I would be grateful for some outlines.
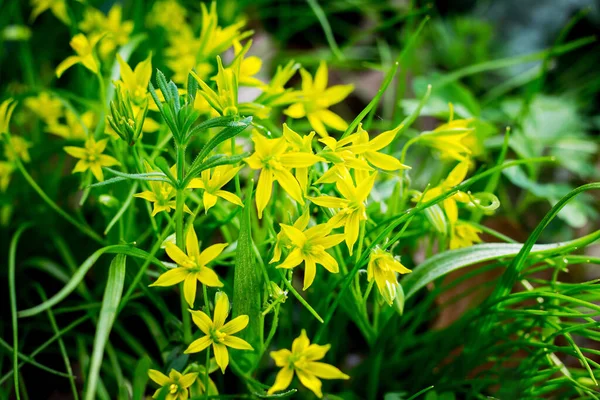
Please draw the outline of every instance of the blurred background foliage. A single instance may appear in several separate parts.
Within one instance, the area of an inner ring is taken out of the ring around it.
[[[294,59],[313,71],[322,59],[329,63],[331,83],[356,83],[355,93],[334,110],[350,121],[376,94],[385,73],[401,52],[399,73],[372,120],[375,128],[395,126],[416,107],[430,83],[434,89],[416,124],[408,131],[405,140],[448,119],[450,101],[458,118],[478,117],[478,139],[472,144],[480,169],[493,166],[503,143],[505,128],[510,126],[509,159],[551,155],[557,159],[554,164],[533,164],[503,171],[497,190],[502,206],[485,224],[522,243],[553,204],[579,184],[600,180],[598,153],[600,66],[600,8],[594,0],[417,1],[401,0],[324,0],[318,5],[333,33],[329,39],[315,11],[316,1],[287,0],[232,0],[219,2],[220,21],[231,24],[243,15],[249,28],[255,31],[252,52],[264,59],[263,72],[266,77],[278,65]],[[478,397],[485,388],[495,388],[498,398],[510,399],[523,388],[511,389],[501,382],[519,382],[525,386],[552,376],[551,371],[531,377],[531,381],[520,379],[536,368],[526,363],[521,367],[507,368],[493,376],[494,368],[473,354],[463,355],[449,367],[445,366],[468,326],[467,322],[447,326],[478,302],[469,296],[464,307],[434,307],[444,299],[433,296],[415,298],[406,304],[407,315],[390,325],[390,335],[405,335],[414,339],[386,342],[396,344],[395,348],[380,346],[369,351],[360,335],[340,317],[339,329],[333,327],[328,336],[340,338],[331,351],[343,355],[348,368],[355,368],[351,387],[347,387],[342,398],[367,398],[404,399],[435,382],[436,388],[426,394],[428,400]],[[65,26],[47,11],[30,24],[31,5],[25,1],[0,0],[0,77],[2,97],[12,96],[21,101],[47,87],[78,101],[94,98],[99,86],[79,67],[68,72],[69,79],[56,80],[54,68],[72,52],[68,44],[78,26]],[[9,190],[0,195],[0,253],[6,261],[11,235],[22,221],[36,220],[39,233],[24,246],[20,258],[35,254],[31,266],[59,259],[73,266],[93,252],[96,246],[78,235],[48,238],[47,232],[73,231],[60,217],[49,213],[17,173]],[[38,123],[26,111],[14,114],[19,133],[42,145],[31,149],[31,172],[62,168],[63,174],[46,175],[41,185],[52,199],[65,192],[63,207],[82,213],[77,204],[77,177],[69,175],[61,143],[41,140]],[[153,51],[153,67],[169,72],[164,60],[164,32],[147,19],[159,2],[133,0],[123,1],[123,15],[135,22],[131,37],[141,40],[129,63],[134,66]],[[544,232],[540,242],[567,241],[598,229],[598,194],[584,194],[571,201]],[[445,163],[428,161],[417,148],[407,156],[415,186],[423,187],[449,171]],[[138,336],[135,323],[127,320],[136,309],[119,318],[115,347],[127,347],[139,341],[142,348],[157,352],[146,332]],[[31,380],[30,398],[61,398],[69,392],[68,383],[58,380],[48,387]],[[583,267],[570,269],[566,282],[596,279],[598,271]],[[107,215],[78,215],[102,231],[111,215],[109,203],[100,205]],[[199,1],[180,0],[191,25],[199,26]],[[32,349],[51,333],[50,328],[31,327],[26,348]],[[24,283],[18,294],[18,304],[37,304],[40,299],[32,287]],[[3,338],[9,330],[7,294],[3,289],[0,329]],[[17,277],[17,282],[39,279],[46,275],[34,270]],[[42,353],[35,359],[47,365],[57,364],[56,354]],[[78,346],[93,336],[93,325],[83,325]],[[89,1],[91,5],[106,13],[115,1]],[[84,7],[79,2],[68,1],[78,21]],[[60,288],[60,282],[48,281],[43,288],[52,294]],[[91,296],[99,300],[104,286],[91,285]],[[516,334],[526,328],[507,323],[507,335]],[[96,269],[90,283],[104,281],[103,269]],[[409,268],[422,261],[418,252],[413,260],[402,259]],[[599,245],[587,248],[588,256],[600,256]],[[7,371],[8,358],[0,356],[0,371]],[[492,380],[487,382],[480,371],[488,369]],[[561,395],[576,396],[577,390],[570,388]],[[139,311],[148,324],[152,328],[151,317]],[[5,283],[7,268],[1,268],[0,275]],[[472,285],[460,286],[465,293],[473,289]],[[506,366],[499,357],[494,366]],[[492,282],[493,275],[478,283]],[[236,382],[227,375],[226,383]],[[413,34],[423,25],[420,35]],[[407,45],[416,36],[414,46]]]

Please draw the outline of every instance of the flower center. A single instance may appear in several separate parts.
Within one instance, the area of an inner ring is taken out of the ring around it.
[[[177,393],[179,388],[177,384],[173,383],[169,386],[169,393],[171,394],[175,394]]]
[[[216,343],[222,343],[223,339],[228,335],[219,330],[214,328],[210,330],[210,336],[213,342]]]

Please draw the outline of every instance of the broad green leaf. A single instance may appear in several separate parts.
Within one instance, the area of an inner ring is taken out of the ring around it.
[[[401,283],[405,293],[405,299],[409,299],[419,290],[431,282],[451,272],[477,263],[504,258],[514,258],[521,250],[524,244],[489,243],[484,244],[478,244],[470,247],[447,251],[433,256],[414,269],[412,273],[407,275],[402,279]],[[596,232],[572,241],[541,245],[534,245],[530,254],[550,256],[567,252],[592,242],[600,237],[600,232]]]
[[[237,244],[236,259],[234,276],[233,299],[233,316],[234,318],[240,315],[248,315],[249,319],[249,324],[239,335],[246,340],[254,347],[255,351],[254,356],[262,348],[261,337],[261,324],[263,319],[261,313],[261,294],[263,290],[260,272],[255,263],[253,252],[253,246],[251,232],[251,213],[254,209],[252,202],[251,187],[247,196],[243,212]]]
[[[121,299],[124,283],[126,267],[126,256],[123,254],[118,254],[113,260],[110,266],[108,278],[103,297],[103,301],[97,326],[94,342],[93,350],[84,398],[87,400],[93,400],[96,395],[96,390],[105,347],[107,343],[112,326],[116,317],[118,307]]]

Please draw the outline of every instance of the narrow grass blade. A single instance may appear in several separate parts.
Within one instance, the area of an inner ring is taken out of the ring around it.
[[[18,324],[17,315],[16,292],[15,278],[16,262],[16,251],[18,242],[20,237],[31,224],[25,224],[20,226],[14,235],[10,243],[8,263],[8,270],[10,303],[13,340],[12,353],[13,351],[13,363],[14,379],[15,391],[17,399],[20,399],[19,384],[19,369],[18,360],[19,356],[18,351]]]
[[[84,261],[68,283],[56,294],[47,301],[37,306],[24,310],[18,312],[18,318],[30,317],[38,314],[53,306],[63,300],[76,289],[89,270],[101,256],[106,253],[111,254],[122,254],[144,259],[149,260],[165,270],[167,269],[159,260],[142,250],[126,245],[113,245],[99,249]]]
[[[87,400],[93,400],[96,395],[96,390],[105,347],[107,343],[109,335],[117,313],[123,290],[126,267],[126,256],[123,254],[118,254],[113,260],[109,270],[109,274],[103,298],[103,304],[101,309],[96,331],[93,350],[84,398]]]

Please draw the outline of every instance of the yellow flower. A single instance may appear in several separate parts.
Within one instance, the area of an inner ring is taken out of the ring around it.
[[[238,75],[232,67],[224,68],[220,56],[217,57],[218,72],[215,79],[217,84],[217,92],[210,88],[195,72],[191,72],[192,76],[196,79],[199,84],[201,89],[198,94],[204,97],[209,104],[221,115],[226,116],[234,115],[238,114]]]
[[[262,214],[271,197],[273,182],[275,179],[287,193],[296,201],[301,204],[304,204],[302,189],[294,176],[288,171],[292,168],[297,168],[310,167],[322,159],[312,154],[297,152],[290,152],[285,138],[268,139],[261,135],[258,131],[254,130],[252,136],[255,147],[255,152],[244,161],[253,169],[261,170],[257,185],[256,196],[256,204],[259,218],[262,218]]]
[[[12,114],[17,104],[12,98],[5,99],[0,105],[0,134],[9,132],[9,125]]]
[[[180,5],[176,0],[167,0],[165,1],[159,1],[155,2],[147,18],[147,22],[150,27],[159,26],[165,29],[169,33],[175,33],[181,30],[186,23],[186,9]]]
[[[234,50],[236,58],[235,63],[238,64],[239,72],[238,84],[241,86],[259,87],[264,85],[264,83],[258,79],[254,77],[260,70],[262,66],[262,60],[256,56],[245,57],[252,44],[252,39],[243,47],[237,39],[233,43]]]
[[[302,91],[297,102],[293,104],[284,111],[287,115],[295,119],[307,117],[312,127],[317,133],[323,137],[328,136],[326,126],[330,127],[336,130],[343,131],[349,126],[343,119],[336,114],[328,110],[330,106],[338,103],[345,99],[354,89],[354,85],[336,85],[327,89],[328,77],[328,70],[325,61],[321,61],[320,65],[313,79],[309,72],[303,69],[300,70],[302,77]]]
[[[240,198],[234,194],[220,189],[238,174],[242,167],[234,167],[230,165],[222,165],[213,169],[212,178],[210,170],[205,170],[201,172],[201,177],[192,179],[187,188],[190,189],[204,189],[203,198],[205,213],[216,204],[218,196],[219,197],[236,205],[244,207]]]
[[[268,106],[281,106],[290,104],[296,101],[300,92],[297,92],[292,89],[285,89],[285,86],[300,67],[300,65],[293,60],[291,60],[284,66],[278,65],[276,71],[268,85],[264,85],[260,88],[263,92],[256,100],[257,103],[264,104]]]
[[[389,145],[395,138],[402,125],[400,125],[394,129],[386,131],[378,135],[370,141],[368,132],[363,129],[361,124],[359,124],[352,145],[346,148],[347,150],[369,162],[374,167],[387,171],[393,171],[401,169],[408,169],[409,167],[403,164],[393,156],[378,152]]]
[[[347,146],[358,139],[357,135],[351,135],[338,141],[332,137],[325,137],[318,140],[327,146],[318,154],[323,158],[334,165],[325,172],[320,178],[315,181],[315,184],[326,183],[334,183],[338,181],[341,176],[349,175],[349,170],[353,169],[356,171],[371,171],[374,169],[363,159],[358,157]]]
[[[229,245],[225,243],[212,245],[200,253],[197,235],[192,225],[188,230],[186,237],[186,254],[178,247],[173,243],[169,241],[166,242],[166,251],[170,258],[178,264],[178,267],[170,270],[160,275],[158,279],[151,286],[160,286],[162,287],[175,285],[183,281],[183,286],[184,296],[188,304],[193,307],[196,295],[197,281],[209,287],[222,287],[223,285],[214,271],[206,266],[213,260]]]
[[[66,125],[58,123],[52,124],[47,127],[46,131],[50,133],[67,139],[78,140],[86,140],[89,131],[96,121],[96,114],[92,111],[87,111],[79,116],[79,117],[68,108],[65,113]]]
[[[312,142],[315,135],[314,130],[307,135],[301,136],[296,132],[291,129],[284,122],[283,127],[283,135],[290,147],[295,152],[299,152],[313,155]],[[308,189],[308,167],[297,167],[295,171],[295,175],[304,194]]]
[[[100,11],[92,7],[86,8],[83,21],[80,22],[79,26],[82,31],[91,34],[106,34],[106,38],[102,42],[99,47],[100,56],[104,59],[119,46],[121,46],[129,42],[129,36],[133,30],[134,26],[133,21],[122,21],[122,6],[119,4],[114,4],[106,16]]]
[[[12,173],[14,170],[14,166],[12,163],[5,161],[0,161],[0,192],[5,192],[9,185]]]
[[[426,191],[424,195],[415,197],[414,201],[419,201],[426,202],[450,190],[462,182],[465,178],[468,172],[470,161],[466,159],[455,166],[445,180],[437,186]],[[455,223],[458,219],[458,209],[457,202],[466,203],[472,202],[471,201],[466,193],[459,191],[443,201],[442,205],[446,215],[451,225]]]
[[[33,145],[22,137],[18,136],[11,136],[9,140],[9,144],[5,148],[5,155],[8,160],[12,161],[18,158],[27,163],[31,161],[31,159],[28,150]]]
[[[215,296],[215,300],[214,319],[212,319],[204,312],[190,310],[194,322],[205,335],[199,339],[192,342],[184,352],[185,354],[201,352],[212,344],[216,362],[223,374],[229,363],[229,356],[227,347],[243,350],[254,350],[252,346],[244,340],[233,335],[242,330],[248,325],[249,319],[248,315],[241,315],[226,323],[225,322],[229,314],[229,299],[225,293],[218,291]]]
[[[304,284],[303,290],[308,289],[313,283],[316,273],[316,264],[320,264],[331,273],[339,273],[339,267],[335,258],[328,254],[325,250],[334,246],[344,241],[344,234],[337,234],[329,235],[332,229],[331,224],[323,224],[317,225],[305,230],[306,226],[297,227],[280,223],[282,230],[291,243],[291,251],[287,258],[276,268],[291,269],[297,266],[303,262],[305,263]]]
[[[463,161],[471,155],[472,151],[464,142],[469,136],[474,134],[474,128],[468,127],[473,121],[473,119],[460,119],[454,120],[439,126],[434,131],[428,132],[424,132],[417,138],[418,142],[422,144],[438,150],[443,158],[450,158],[459,161]]]
[[[41,92],[38,96],[27,98],[24,102],[27,107],[31,110],[47,124],[52,125],[58,123],[58,119],[62,117],[63,113],[63,106],[60,100],[52,97],[48,92]]]
[[[33,22],[40,14],[49,9],[55,16],[65,24],[68,25],[70,24],[70,20],[67,12],[65,0],[31,0],[31,4],[33,8],[30,18],[30,21]]]
[[[168,393],[165,398],[167,400],[187,400],[189,396],[189,388],[195,381],[199,373],[190,373],[183,375],[172,368],[168,377],[157,370],[149,369],[148,376],[156,383],[162,387],[155,391],[153,398],[158,398],[161,393]],[[168,387],[168,390],[163,388]]]
[[[69,155],[80,159],[75,166],[72,173],[83,172],[89,169],[98,181],[103,181],[103,176],[102,167],[108,167],[121,164],[116,159],[103,153],[107,145],[108,139],[101,140],[97,142],[91,137],[86,140],[84,148],[69,146],[64,147],[64,149]]]
[[[282,368],[276,377],[273,386],[268,390],[268,394],[272,394],[278,391],[285,390],[290,384],[293,378],[295,372],[302,384],[313,392],[317,397],[322,398],[323,394],[321,388],[322,384],[320,379],[341,379],[348,380],[350,377],[334,366],[318,361],[325,357],[330,348],[329,344],[324,346],[310,343],[305,330],[303,329],[300,336],[293,341],[291,351],[286,349],[271,352],[270,355],[274,360],[277,366]]]
[[[142,192],[134,195],[134,197],[141,198],[153,203],[153,210],[151,216],[155,216],[158,212],[166,211],[167,213],[176,208],[176,201],[174,198],[176,195],[176,190],[169,182],[152,181],[148,181],[151,190]],[[156,172],[158,171],[153,171],[151,166],[145,161],[144,162],[147,173]],[[170,168],[171,174],[176,175],[176,167],[175,165]],[[184,211],[192,215],[192,211],[184,204]]]
[[[339,198],[331,196],[307,197],[312,202],[322,207],[336,208],[341,209],[330,219],[329,223],[334,227],[344,226],[345,239],[350,255],[353,253],[353,247],[359,235],[360,221],[367,220],[366,209],[366,200],[370,193],[374,185],[377,172],[367,176],[355,186],[355,185],[349,173],[344,172],[336,182],[336,188],[343,198]]]
[[[200,36],[196,37],[193,31],[188,25],[184,25],[176,34],[168,36],[169,46],[165,52],[167,59],[166,65],[174,72],[173,81],[177,83],[186,83],[190,70],[195,69],[199,77],[206,79],[213,69],[210,63],[215,57],[230,48],[236,40],[240,41],[252,34],[251,30],[242,32],[239,30],[246,24],[243,20],[222,29],[218,24],[218,18],[215,1],[212,1],[209,11],[204,3],[200,3],[202,15],[202,25]]]
[[[380,293],[387,303],[391,306],[397,294],[397,280],[396,273],[404,274],[412,272],[401,264],[400,261],[391,254],[379,248],[372,249],[370,256],[367,271],[367,278],[370,283],[374,280]]]
[[[93,49],[102,37],[102,35],[95,35],[90,37],[90,39],[83,34],[79,33],[72,38],[69,45],[74,49],[77,55],[75,56],[70,56],[60,63],[56,69],[56,74],[59,79],[61,77],[65,70],[76,64],[81,63],[88,69],[95,73],[99,73],[99,65],[93,53]]]
[[[454,224],[451,232],[450,243],[450,249],[454,249],[472,246],[475,243],[479,243],[482,241],[479,235],[482,231],[468,223],[459,220]]]
[[[148,100],[148,87],[152,73],[152,66],[151,62],[152,54],[151,52],[145,60],[137,64],[134,70],[125,62],[119,54],[117,54],[117,59],[119,63],[120,67],[121,80],[119,81],[129,93],[131,99],[136,106],[143,106]],[[134,114],[138,114],[137,113],[134,109]]]
[[[282,229],[277,235],[275,244],[273,257],[270,262],[271,263],[278,262],[281,258],[282,250],[285,249],[288,251],[292,250],[293,246],[290,240],[285,233],[286,232]],[[306,229],[310,220],[310,215],[308,207],[305,207],[303,214],[294,222],[293,227],[294,227],[302,231]]]

